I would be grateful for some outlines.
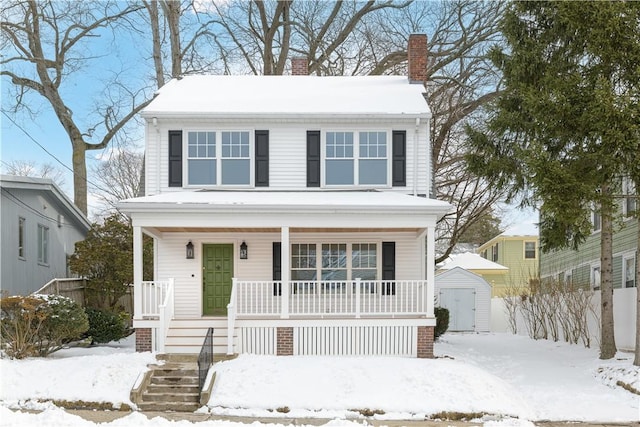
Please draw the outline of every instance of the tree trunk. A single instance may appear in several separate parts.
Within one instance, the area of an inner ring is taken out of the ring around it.
[[[78,141],[76,140],[72,140],[72,164],[74,188],[74,203],[86,216],[88,212],[87,207],[87,172],[85,159],[86,149],[86,145],[83,140]]]
[[[615,342],[613,310],[613,292],[612,269],[612,260],[613,220],[612,205],[608,201],[610,194],[610,189],[608,183],[601,186],[601,193],[603,202],[601,204],[601,216],[602,220],[601,233],[601,329],[600,356],[601,359],[609,359],[614,357],[617,351]]]

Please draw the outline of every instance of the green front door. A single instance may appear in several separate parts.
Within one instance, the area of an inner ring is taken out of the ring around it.
[[[226,315],[232,287],[233,267],[233,244],[210,244],[203,246],[203,315]]]

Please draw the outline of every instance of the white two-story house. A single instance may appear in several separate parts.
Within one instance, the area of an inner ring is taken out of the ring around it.
[[[132,219],[134,234],[135,329],[138,350],[172,353],[197,353],[209,328],[213,328],[215,352],[271,354],[387,354],[423,357],[433,357],[434,299],[434,235],[437,220],[451,208],[447,203],[430,199],[430,111],[423,95],[426,70],[427,39],[425,35],[412,35],[409,42],[409,76],[326,77],[303,75],[277,76],[188,76],[166,84],[142,114],[146,124],[145,197],[123,200],[118,207]],[[155,281],[142,282],[142,234],[153,237],[155,248]],[[293,64],[294,74],[306,74],[306,59],[297,58]]]

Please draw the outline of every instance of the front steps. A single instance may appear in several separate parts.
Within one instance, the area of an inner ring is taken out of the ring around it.
[[[192,356],[182,356],[176,357],[166,356],[167,362],[162,365],[150,365],[151,370],[146,379],[146,384],[142,384],[136,395],[132,391],[132,399],[142,411],[162,411],[193,412],[200,408],[200,392],[198,376],[197,355]]]
[[[207,332],[208,328],[214,328],[213,341],[213,350],[214,354],[227,354],[227,340],[228,334],[227,321],[227,317],[211,317],[213,318],[193,319],[177,319],[171,320],[165,343],[165,354],[199,354]],[[234,341],[238,337],[234,335]]]

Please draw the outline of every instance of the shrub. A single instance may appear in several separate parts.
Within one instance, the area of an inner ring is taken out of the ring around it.
[[[94,343],[106,343],[112,341],[118,341],[127,335],[127,328],[125,320],[121,314],[113,313],[115,312],[87,308],[86,311],[89,322],[89,327],[87,334],[92,338]]]
[[[66,343],[81,336],[89,327],[87,317],[83,309],[71,299],[57,295],[32,295],[27,297],[19,296],[8,297],[0,300],[0,305],[2,314],[0,331],[6,354],[10,357],[20,359],[26,357],[38,356],[43,357],[61,348]]]
[[[435,307],[434,312],[436,319],[436,326],[434,332],[434,338],[436,339],[442,335],[447,331],[449,324],[449,310],[445,308],[441,307]]]

